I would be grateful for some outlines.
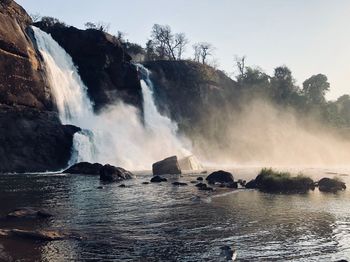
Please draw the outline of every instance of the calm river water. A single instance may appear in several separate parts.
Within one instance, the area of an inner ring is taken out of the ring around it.
[[[0,239],[0,261],[219,261],[220,247],[224,245],[234,246],[238,253],[237,261],[336,261],[342,259],[350,259],[350,190],[334,194],[320,193],[317,189],[307,194],[284,195],[263,193],[252,190],[239,190],[231,191],[219,189],[212,193],[200,191],[192,184],[182,187],[176,187],[169,183],[143,185],[142,182],[151,180],[150,172],[140,172],[134,180],[125,182],[128,187],[122,188],[115,184],[105,184],[103,189],[97,189],[101,184],[98,176],[61,175],[49,174],[34,174],[0,175],[0,216],[2,217],[15,208],[22,207],[37,207],[49,210],[54,216],[46,220],[0,220],[0,228],[45,229],[58,229],[76,233],[82,236],[83,240],[68,240],[48,242],[38,242],[27,240],[8,240]],[[314,177],[339,176],[350,186],[350,170],[303,169],[303,172]],[[235,177],[247,179],[257,176],[258,169],[249,168],[233,169]],[[189,182],[198,176],[197,174],[180,176],[179,181]]]

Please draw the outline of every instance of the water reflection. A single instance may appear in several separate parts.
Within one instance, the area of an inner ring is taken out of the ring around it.
[[[295,195],[268,194],[249,190],[243,190],[232,193],[228,191],[221,191],[211,194],[199,191],[191,184],[186,187],[174,187],[170,183],[142,185],[141,182],[149,180],[149,174],[142,174],[132,181],[126,183],[132,187],[121,188],[116,184],[105,184],[103,189],[98,189],[100,182],[98,178],[93,176],[23,175],[2,175],[0,182],[1,201],[0,215],[3,216],[14,208],[26,206],[47,208],[54,214],[53,218],[37,222],[33,220],[11,221],[1,219],[1,228],[56,228],[78,233],[84,238],[80,241],[68,240],[46,243],[0,239],[0,260],[5,256],[13,261],[67,261],[71,260],[122,261],[217,261],[220,246],[233,244],[238,251],[238,261],[334,261],[338,259],[350,257],[350,212],[349,193],[325,194],[315,191],[307,194]],[[254,176],[254,172],[234,170],[243,178]],[[182,177],[181,181],[193,181],[194,175]],[[193,199],[201,199],[207,201],[193,201]]]

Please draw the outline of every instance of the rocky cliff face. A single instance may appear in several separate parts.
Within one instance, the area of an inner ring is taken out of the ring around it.
[[[54,107],[50,91],[46,83],[40,56],[35,47],[31,30],[29,26],[32,21],[24,9],[11,0],[0,0],[0,172],[16,172],[57,170],[65,167],[70,157],[73,135],[78,129],[74,127],[61,125],[56,112],[52,111]]]
[[[130,63],[131,57],[126,53],[118,40],[111,35],[95,29],[81,30],[74,27],[67,27],[60,24],[50,24],[43,22],[39,22],[34,25],[50,34],[66,51],[72,58],[74,63],[78,68],[78,72],[88,89],[88,93],[95,105],[97,111],[106,105],[115,103],[116,99],[120,99],[139,108],[142,108],[142,94],[136,67]]]
[[[211,113],[217,109],[222,110],[229,102],[233,102],[238,91],[236,82],[224,74],[224,73],[206,65],[190,61],[152,61],[144,63],[146,67],[152,71],[151,78],[154,84],[156,99],[159,108],[165,113],[169,115],[178,122],[181,128],[188,131],[188,129],[196,129],[201,122],[206,121]]]
[[[22,105],[42,109],[50,109],[52,106],[50,94],[49,90],[45,83],[43,75],[43,69],[41,65],[35,48],[31,40],[32,32],[28,26],[31,22],[31,18],[27,14],[24,9],[12,1],[6,0],[0,0],[0,90],[0,103],[10,105]]]
[[[0,172],[27,172],[50,171],[59,170],[67,166],[70,157],[70,153],[72,145],[72,138],[75,132],[81,130],[77,127],[66,125],[61,125],[56,113],[51,111],[41,111],[37,109],[21,106],[14,107],[10,106],[0,106]]]

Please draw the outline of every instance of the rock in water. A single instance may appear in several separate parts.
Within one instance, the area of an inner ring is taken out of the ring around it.
[[[175,186],[186,186],[189,184],[182,182],[173,182],[172,184]]]
[[[53,230],[33,230],[9,229],[0,229],[0,237],[11,237],[28,239],[32,240],[47,241],[51,241],[67,239],[71,238],[80,239],[82,238],[75,236],[69,233]]]
[[[167,179],[157,175],[158,176],[154,176],[151,180],[150,182],[155,183],[166,182],[167,180]]]
[[[169,157],[161,161],[154,163],[152,166],[153,175],[156,176],[156,175],[171,174],[181,174],[181,172],[177,158],[177,156],[171,156],[173,157]]]
[[[67,169],[62,173],[77,174],[98,175],[100,174],[100,170],[102,169],[103,165],[98,163],[94,163],[94,164],[87,162],[81,162],[76,164],[75,164]]]
[[[197,158],[193,155],[186,157],[178,160],[179,165],[181,170],[184,171],[184,170],[193,171],[199,171],[203,169],[202,165],[201,164]]]
[[[256,179],[253,179],[249,181],[249,182],[245,184],[245,188],[250,189],[256,189],[257,188],[257,184],[255,180]]]
[[[122,168],[106,164],[106,165],[103,166],[100,171],[100,179],[101,181],[110,182],[117,182],[133,178],[133,174],[130,172]]]
[[[234,179],[232,174],[228,172],[220,170],[215,172],[214,172],[209,175],[206,179],[207,180],[209,184],[222,183],[232,184],[234,183]]]
[[[347,189],[345,183],[337,179],[323,178],[318,182],[318,184],[319,190],[325,192],[335,192],[343,190]]]
[[[53,215],[48,212],[44,210],[41,210],[33,208],[25,207],[26,208],[22,208],[16,209],[11,212],[6,216],[9,218],[45,218],[50,217]]]

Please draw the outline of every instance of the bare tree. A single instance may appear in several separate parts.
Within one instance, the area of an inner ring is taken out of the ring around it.
[[[186,46],[188,43],[189,42],[184,33],[179,33],[175,35],[175,48],[177,51],[177,59],[180,60],[182,59],[182,56],[185,50]]]
[[[91,22],[86,22],[84,25],[86,29],[97,29],[97,27],[95,23]]]
[[[35,14],[30,14],[30,16],[33,22],[37,22],[41,20],[41,15],[38,13],[33,13]]]
[[[101,31],[107,33],[109,32],[110,25],[109,23],[105,23],[105,22],[100,21],[96,23],[92,22],[86,22],[84,25],[86,29],[93,29]]]
[[[125,40],[125,38],[127,34],[124,32],[118,30],[117,33],[116,38],[122,43],[128,42]]]
[[[171,30],[170,26],[164,25],[154,24],[151,35],[153,44],[158,55],[160,59],[168,59],[172,60],[181,59],[182,56],[188,41],[184,33],[179,33],[174,35]]]
[[[239,73],[239,77],[243,78],[245,76],[246,70],[245,59],[246,61],[246,56],[238,57],[240,56],[235,56],[235,60],[236,66],[237,68]]]
[[[198,43],[193,46],[195,53],[195,61],[200,62],[203,64],[207,64],[207,61],[208,57],[213,55],[214,48],[210,43],[204,42],[200,42],[202,43]]]
[[[195,44],[192,46],[194,50],[194,61],[198,62],[199,64],[201,55],[201,49],[199,44]]]

